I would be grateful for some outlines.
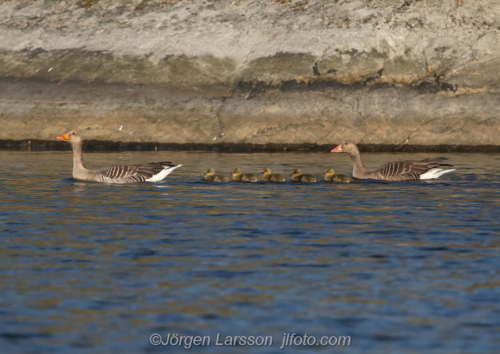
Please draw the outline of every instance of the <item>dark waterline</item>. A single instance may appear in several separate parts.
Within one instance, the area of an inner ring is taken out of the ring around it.
[[[209,144],[187,143],[182,144],[178,143],[136,142],[122,142],[91,140],[85,140],[84,151],[114,152],[121,151],[178,151],[221,152],[253,153],[258,152],[328,152],[340,143],[340,141],[335,144],[277,144],[273,143],[267,144],[232,143],[213,143]],[[361,152],[390,152],[419,153],[423,152],[434,153],[500,153],[500,145],[420,145],[398,144],[357,144]],[[72,149],[67,143],[55,140],[22,140],[0,139],[0,150],[17,151],[63,151]]]
[[[281,353],[285,352],[360,353],[496,353],[500,347],[500,278],[498,274],[500,242],[499,154],[444,154],[459,170],[439,180],[392,183],[375,181],[349,184],[237,184],[212,184],[202,181],[202,174],[209,166],[224,174],[239,166],[246,172],[258,173],[264,166],[288,175],[296,168],[318,175],[331,166],[339,173],[349,173],[351,164],[346,154],[310,153],[220,153],[173,151],[97,153],[85,154],[88,166],[167,160],[184,165],[161,184],[107,185],[74,181],[71,177],[71,152],[37,152],[0,151],[0,234],[1,250],[0,345],[3,353],[94,353],[187,352],[183,346],[153,346],[148,342],[152,333],[209,336],[212,345],[191,347],[195,352]],[[351,346],[292,346],[279,350],[284,333],[317,336],[352,336]],[[273,336],[272,346],[221,347],[213,344],[217,335]],[[374,167],[388,161],[425,158],[429,154],[365,153],[365,164]]]

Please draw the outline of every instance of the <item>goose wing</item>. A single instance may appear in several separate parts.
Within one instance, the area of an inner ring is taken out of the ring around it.
[[[388,180],[398,180],[419,179],[422,174],[434,168],[448,167],[452,167],[452,165],[442,163],[446,160],[446,158],[429,158],[417,161],[401,161],[384,164],[378,170],[374,171],[376,175]]]
[[[114,180],[121,180],[121,182],[126,183],[143,182],[151,178],[166,168],[176,166],[170,162],[154,162],[150,163],[138,165],[115,165],[102,168],[98,170],[99,174],[106,178]]]

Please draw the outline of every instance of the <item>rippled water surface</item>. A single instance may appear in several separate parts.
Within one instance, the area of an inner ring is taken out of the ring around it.
[[[0,151],[0,346],[2,353],[96,353],[187,352],[183,346],[151,346],[150,337],[154,332],[167,339],[168,334],[208,336],[212,345],[191,347],[194,352],[280,353],[284,352],[365,353],[500,353],[500,240],[500,155],[454,154],[445,155],[459,170],[436,181],[396,182],[368,182],[348,184],[276,184],[206,183],[201,176],[208,166],[225,173],[239,166],[245,171],[257,173],[266,166],[286,175],[297,167],[319,176],[329,166],[341,174],[350,172],[350,160],[346,154],[312,153],[264,153],[148,152],[86,153],[87,166],[96,167],[119,163],[135,163],[166,160],[185,165],[159,184],[110,185],[78,182],[71,179],[71,153]],[[351,336],[351,346],[290,346],[280,350],[284,333],[315,336]],[[273,336],[273,345],[226,347],[214,345],[217,336]],[[430,154],[364,154],[365,162],[370,168],[394,160],[425,158]]]

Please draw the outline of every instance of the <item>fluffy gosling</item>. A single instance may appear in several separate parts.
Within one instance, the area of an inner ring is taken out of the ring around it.
[[[352,182],[352,178],[348,176],[343,174],[336,175],[334,169],[331,169],[331,168],[326,170],[324,174],[324,178],[326,182],[348,183]]]
[[[286,177],[280,174],[272,174],[272,173],[271,169],[268,168],[264,168],[262,172],[262,179],[263,181],[274,182],[285,182],[287,181]]]
[[[292,181],[297,182],[318,182],[317,178],[315,176],[308,174],[303,174],[301,170],[299,169],[294,169],[292,175]]]
[[[215,174],[215,170],[213,168],[209,168],[206,173],[205,172],[204,178],[206,181],[219,182],[229,182],[229,177],[225,175],[217,174]]]
[[[244,182],[258,182],[258,177],[252,174],[243,174],[240,168],[237,168],[233,170],[232,175],[232,179],[233,181]]]

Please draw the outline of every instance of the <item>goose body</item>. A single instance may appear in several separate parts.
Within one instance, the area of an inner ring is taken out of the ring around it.
[[[232,179],[233,181],[246,182],[258,182],[258,177],[252,174],[243,174],[240,168],[236,168],[232,173]]]
[[[334,170],[330,168],[326,170],[324,174],[324,178],[326,182],[346,183],[348,183],[352,182],[352,180],[349,176],[342,174],[336,174]]]
[[[294,169],[292,175],[292,181],[297,182],[318,182],[317,178],[315,176],[308,174],[303,174],[301,170],[299,169]]]
[[[393,162],[385,164],[377,169],[371,170],[366,169],[362,161],[358,148],[354,143],[348,142],[344,142],[336,147],[330,152],[345,152],[349,154],[353,163],[353,177],[360,179],[369,179],[393,181],[413,180],[422,179],[435,179],[446,173],[454,171],[456,169],[450,169],[451,165],[443,163],[446,159],[441,157],[435,158],[428,158],[423,160],[415,161],[410,160]]]
[[[286,177],[280,174],[272,174],[272,173],[271,169],[267,168],[264,168],[262,172],[262,179],[263,181],[272,182],[285,182],[287,181]]]
[[[107,183],[119,183],[117,184],[144,182],[154,182],[161,181],[177,168],[183,165],[175,165],[170,162],[156,162],[138,165],[117,165],[109,166],[96,170],[91,170],[86,168],[83,162],[82,146],[83,140],[75,131],[71,131],[56,138],[59,140],[70,142],[73,152],[73,170],[72,174],[73,178],[84,181],[91,181]]]
[[[209,168],[206,173],[205,172],[204,178],[206,181],[217,182],[229,182],[229,177],[225,175],[220,174],[216,174],[214,169],[213,168]]]

